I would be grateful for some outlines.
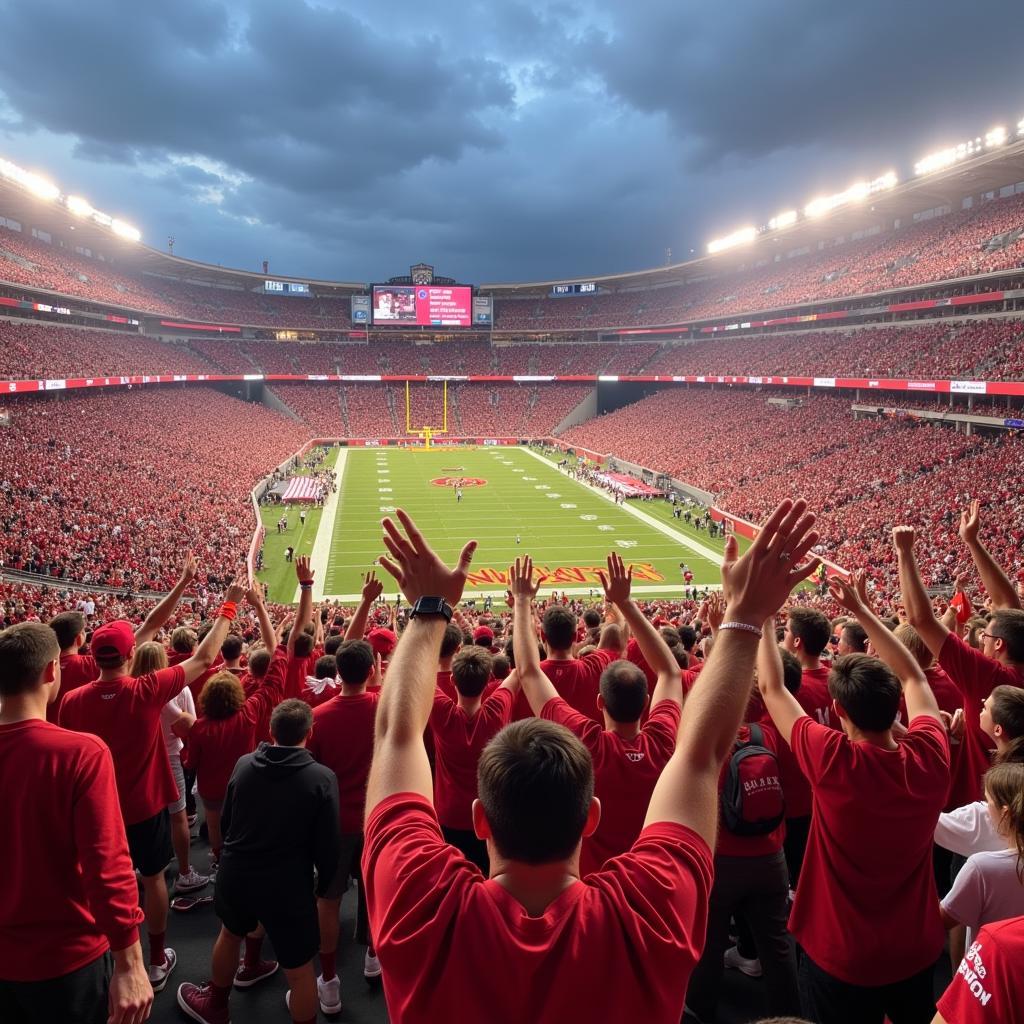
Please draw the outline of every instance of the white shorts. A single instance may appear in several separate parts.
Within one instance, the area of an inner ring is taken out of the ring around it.
[[[169,754],[169,760],[172,772],[177,788],[179,796],[177,800],[173,803],[168,805],[168,810],[171,815],[184,810],[186,806],[186,792],[184,775],[184,771],[181,762],[180,754]]]

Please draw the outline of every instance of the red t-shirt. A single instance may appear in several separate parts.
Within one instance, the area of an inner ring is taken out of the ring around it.
[[[433,1024],[440,1020],[486,1021],[496,1019],[543,1024],[564,1024],[568,1021],[643,1021],[647,1024],[679,1024],[688,980],[703,948],[712,871],[711,853],[703,839],[685,826],[662,822],[645,828],[631,850],[562,892],[540,916],[532,917],[498,881],[488,880],[454,848],[444,843],[431,803],[418,795],[403,792],[381,802],[368,817],[362,863],[371,932],[385,969],[384,986],[391,1024]]]
[[[454,684],[451,670],[438,670],[436,677],[436,686],[453,701],[457,701],[457,691]]]
[[[958,687],[968,701],[974,701],[976,705],[984,701],[997,685],[1024,686],[1024,671],[1003,664],[971,647],[950,631],[940,651],[938,660],[940,665]]]
[[[657,682],[657,675],[644,657],[635,638],[630,638],[627,644],[626,655],[627,660],[641,668],[647,679],[649,688],[652,692]],[[684,696],[688,694],[699,675],[701,663],[697,662],[695,668],[680,669]]]
[[[787,818],[798,818],[810,816],[812,807],[811,788],[792,751],[788,745],[781,743],[777,754],[779,761]],[[803,710],[817,722],[837,729],[841,728],[831,712],[832,699],[828,689],[829,668],[822,666],[817,669],[803,669],[800,688],[795,695]],[[774,724],[766,711],[758,724],[774,728]]]
[[[342,834],[357,834],[362,833],[367,780],[373,751],[374,726],[379,693],[365,693],[349,696],[339,693],[313,711],[313,731],[307,746],[314,759],[334,771],[338,781],[340,804],[340,825]]]
[[[603,719],[597,705],[600,678],[605,668],[617,659],[614,651],[599,649],[582,658],[561,660],[547,659],[541,663],[541,669],[551,681],[559,695],[573,708],[600,725]],[[513,722],[533,716],[525,693],[520,692],[512,714]]]
[[[829,667],[820,666],[816,669],[804,669],[802,673],[801,684],[795,696],[802,709],[818,723],[838,729],[839,724],[832,721],[832,698],[828,689]]]
[[[223,801],[230,778],[239,759],[254,750],[262,738],[258,730],[280,700],[288,661],[286,649],[280,645],[274,652],[261,686],[252,693],[236,713],[223,719],[198,718],[190,730],[182,756],[183,765],[195,772],[198,792],[204,800]]]
[[[851,742],[844,733],[821,725],[805,716],[796,721],[790,741],[799,765],[812,784],[814,806],[808,844],[789,925],[792,934],[815,963],[833,976],[852,985],[879,986],[903,980],[933,964],[941,951],[946,936],[939,915],[932,860],[933,833],[949,788],[949,749],[944,726],[929,716],[917,716],[894,752],[866,742]]]
[[[581,876],[596,871],[609,859],[627,851],[640,834],[654,787],[665,765],[674,751],[681,712],[680,705],[673,700],[659,700],[634,740],[626,740],[614,732],[606,730],[572,708],[560,697],[549,700],[541,710],[541,718],[561,724],[577,735],[590,752],[593,762],[596,796],[601,800],[601,820],[593,835],[584,839],[580,859]]]
[[[477,796],[477,766],[482,751],[491,738],[509,722],[514,698],[510,689],[498,689],[483,700],[476,714],[469,718],[454,700],[439,690],[435,692],[434,706],[430,718],[430,730],[433,736],[435,757],[434,799],[438,819],[444,827],[468,831],[472,829],[472,804]]]
[[[60,704],[67,693],[81,686],[98,678],[100,673],[95,661],[91,656],[85,656],[78,654],[61,654],[60,659],[61,681],[58,695],[54,702],[47,706],[46,715],[47,721],[55,724],[58,720]]]
[[[949,986],[939,1001],[937,1009],[948,1024],[1024,1024],[1024,917],[1018,917],[984,926],[962,961]]]
[[[124,676],[111,682],[94,681],[67,694],[60,708],[60,725],[78,732],[93,733],[107,742],[113,759],[122,813],[126,825],[135,824],[154,816],[163,808],[177,800],[178,792],[162,737],[160,715],[164,705],[185,687],[185,674],[182,668],[175,666],[139,677]]]
[[[4,822],[5,838],[0,847],[0,979],[23,982],[55,978],[82,968],[109,949],[120,950],[135,943],[143,916],[118,803],[113,764],[107,746],[96,737],[72,732],[42,721],[32,720],[0,727],[0,821]]]
[[[719,828],[715,851],[716,856],[745,857],[769,856],[782,850],[785,834],[785,819],[770,833],[758,836],[742,836],[731,832],[720,818]],[[763,746],[774,753],[778,760],[781,749],[788,749],[773,724],[759,723],[763,737]],[[725,784],[732,754],[723,764],[719,786],[720,792]],[[750,742],[750,729],[745,725],[739,729],[738,742],[745,743]],[[778,778],[774,782],[774,793],[776,797],[782,782],[780,769]],[[787,803],[786,811],[788,816],[792,816]]]

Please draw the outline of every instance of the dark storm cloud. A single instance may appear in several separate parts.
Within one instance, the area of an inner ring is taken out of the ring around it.
[[[0,133],[33,163],[97,202],[113,195],[118,214],[141,222],[148,242],[174,233],[177,253],[250,268],[269,255],[280,273],[362,280],[385,277],[422,258],[467,281],[588,275],[659,264],[670,245],[677,260],[716,234],[895,166],[905,172],[915,157],[1024,112],[1024,74],[1017,56],[1016,4],[981,1],[970,10],[948,0],[850,4],[740,0],[720,5],[648,0],[575,2],[452,0],[320,0],[316,3],[179,0],[169,4],[0,0],[6,38],[0,78]]]

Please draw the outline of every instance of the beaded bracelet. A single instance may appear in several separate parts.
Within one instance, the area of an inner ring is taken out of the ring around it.
[[[763,632],[761,628],[744,622],[734,621],[724,622],[719,626],[719,630],[734,630],[752,633],[759,638],[763,637]]]

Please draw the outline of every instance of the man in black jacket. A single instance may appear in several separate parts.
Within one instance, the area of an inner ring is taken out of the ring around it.
[[[177,1001],[186,1014],[203,1024],[228,1024],[228,999],[232,985],[245,988],[275,973],[279,963],[260,960],[263,933],[268,934],[289,982],[288,1005],[295,1022],[313,1022],[317,1014],[317,992],[313,961],[320,945],[315,896],[325,895],[340,858],[339,797],[336,774],[314,760],[305,747],[313,723],[311,707],[299,699],[283,701],[271,715],[272,745],[264,743],[252,754],[240,758],[229,782],[220,819],[224,840],[216,886],[215,909],[223,925],[213,951],[211,981],[202,987],[188,983],[179,986]],[[245,960],[240,968],[239,956],[243,938],[246,946]],[[313,868],[318,874],[314,890]]]

